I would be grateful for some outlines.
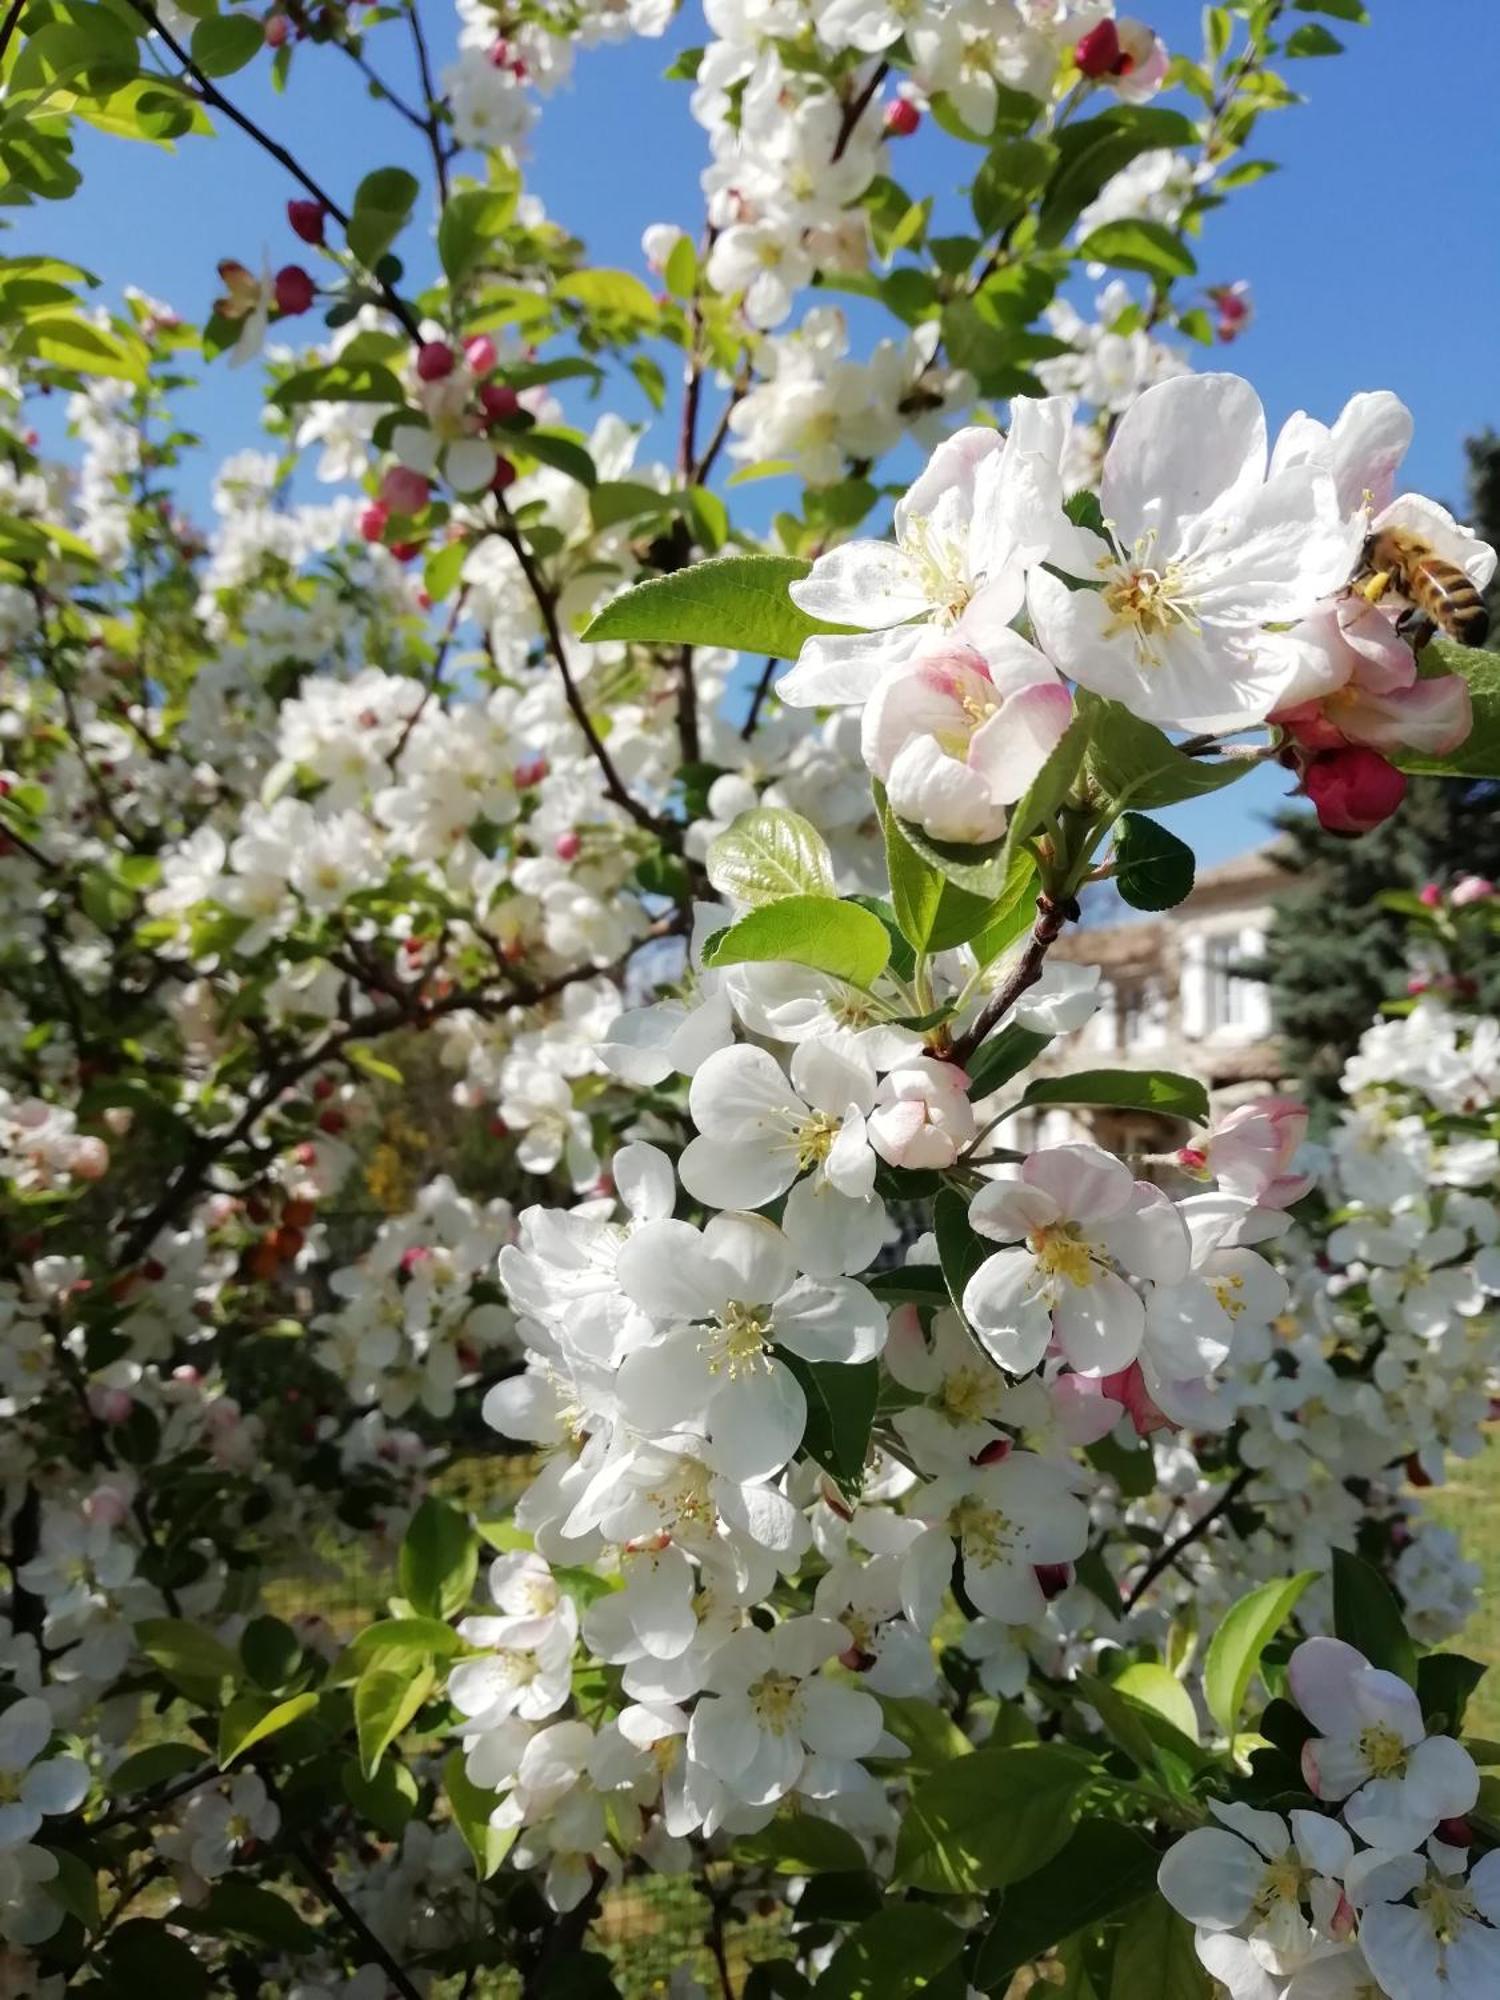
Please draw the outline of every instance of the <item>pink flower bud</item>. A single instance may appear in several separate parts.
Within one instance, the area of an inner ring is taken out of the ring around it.
[[[74,1178],[86,1181],[96,1181],[103,1177],[109,1169],[110,1157],[108,1147],[102,1139],[90,1136],[82,1138],[76,1143],[71,1160],[71,1171]]]
[[[298,265],[288,265],[277,272],[274,281],[274,295],[278,313],[289,316],[302,313],[310,308],[316,296],[316,288],[310,275]]]
[[[426,476],[406,466],[394,465],[385,472],[379,490],[380,502],[393,513],[405,516],[413,516],[422,511],[429,499],[430,485]]]
[[[514,782],[518,789],[527,789],[540,784],[548,776],[549,767],[548,760],[541,756],[534,756],[516,765],[513,775]]]
[[[1313,803],[1321,828],[1337,835],[1356,836],[1384,823],[1399,807],[1407,790],[1406,776],[1377,752],[1359,745],[1317,754],[1308,765],[1304,778],[1304,790]]]
[[[1429,882],[1423,886],[1419,892],[1419,901],[1428,909],[1440,907],[1443,899],[1443,893],[1440,885],[1434,882]]]
[[[520,409],[519,399],[514,389],[503,383],[487,383],[479,391],[479,401],[486,416],[493,422],[509,422]]]
[[[418,378],[426,384],[442,380],[452,373],[457,359],[454,349],[445,341],[434,340],[423,343],[417,350],[415,366]]]
[[[1454,887],[1451,896],[1452,903],[1459,908],[1490,899],[1495,893],[1495,884],[1487,878],[1476,875],[1468,875],[1461,878]]]
[[[129,1418],[133,1405],[130,1392],[122,1388],[95,1388],[89,1390],[89,1400],[91,1408],[100,1421],[108,1425],[119,1425]]]
[[[292,230],[302,241],[314,246],[324,245],[327,210],[321,201],[306,199],[293,199],[287,203],[287,217]]]
[[[478,377],[486,376],[494,369],[498,357],[494,342],[486,335],[469,336],[464,342],[464,351],[466,363],[471,373]]]
[[[379,542],[385,533],[390,511],[383,503],[377,501],[367,506],[361,513],[359,523],[359,533],[368,542]]]
[[[917,131],[921,122],[921,115],[917,106],[909,98],[897,96],[886,107],[883,119],[884,130],[888,136],[895,138],[909,137]]]
[[[121,1526],[128,1517],[129,1507],[125,1494],[116,1486],[105,1484],[97,1488],[84,1501],[83,1510],[90,1522],[103,1527],[114,1528]]]
[[[517,475],[514,465],[506,458],[502,456],[497,459],[495,472],[490,483],[490,490],[498,494],[503,493],[515,482]]]
[[[1071,1564],[1061,1563],[1035,1565],[1035,1576],[1044,1596],[1049,1602],[1062,1594],[1069,1586],[1074,1578]]]
[[[557,836],[554,845],[554,851],[558,859],[565,862],[571,862],[577,858],[582,848],[581,838],[576,832],[570,831]]]
[[[1436,1838],[1449,1846],[1466,1847],[1474,1843],[1475,1831],[1466,1817],[1450,1817],[1439,1821],[1436,1831]]]
[[[273,13],[266,18],[263,24],[263,40],[265,45],[277,50],[287,41],[290,25],[287,17],[280,13]]]

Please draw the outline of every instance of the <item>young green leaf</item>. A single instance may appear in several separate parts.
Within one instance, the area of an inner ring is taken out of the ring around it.
[[[468,1603],[477,1571],[479,1542],[466,1516],[433,1495],[423,1501],[408,1526],[400,1552],[398,1574],[401,1592],[419,1614],[441,1620],[454,1615]]]
[[[1040,1745],[1019,1748],[978,1751],[943,1768],[916,1788],[897,1837],[895,1881],[900,1885],[959,1896],[1006,1886],[1039,1869],[1067,1843],[1075,1824],[1077,1799],[1092,1777],[1088,1760],[1058,1746]]]
[[[1157,823],[1137,813],[1126,812],[1116,827],[1114,851],[1115,883],[1122,900],[1134,908],[1151,913],[1176,906],[1192,892],[1196,868],[1192,850],[1176,836]]]
[[[819,634],[846,632],[852,628],[825,623],[802,612],[787,595],[788,586],[809,574],[809,562],[771,555],[735,555],[714,558],[639,584],[610,601],[583,631],[585,641],[615,640],[717,646],[794,661],[806,639]]]
[[[1417,1686],[1418,1658],[1416,1645],[1408,1633],[1397,1598],[1384,1577],[1361,1557],[1336,1547],[1333,1552],[1334,1629],[1336,1636],[1362,1653],[1371,1664],[1397,1675],[1413,1687]]]
[[[803,817],[785,809],[760,807],[742,813],[709,844],[705,867],[710,883],[722,895],[756,908],[790,897],[836,897],[831,854],[821,834]]]
[[[1020,1101],[1022,1105],[1080,1105],[1140,1110],[1206,1123],[1210,1115],[1206,1088],[1198,1081],[1171,1071],[1145,1069],[1141,1070],[1096,1070],[1060,1077],[1035,1079],[1028,1085]]]
[[[1226,1736],[1234,1736],[1246,1694],[1266,1645],[1277,1633],[1316,1574],[1308,1570],[1286,1580],[1267,1583],[1238,1600],[1223,1617],[1210,1642],[1204,1666],[1204,1693],[1210,1713]]]
[[[882,920],[852,901],[840,901],[821,895],[800,895],[762,905],[712,937],[704,948],[703,963],[712,966],[751,962],[792,962],[868,989],[883,971],[890,958],[890,936]]]

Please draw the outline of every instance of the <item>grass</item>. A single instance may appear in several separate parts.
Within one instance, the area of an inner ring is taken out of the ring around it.
[[[1473,1459],[1455,1462],[1447,1485],[1426,1495],[1433,1516],[1458,1534],[1465,1558],[1481,1566],[1483,1572],[1476,1611],[1464,1631],[1452,1644],[1491,1670],[1472,1697],[1465,1720],[1466,1734],[1500,1738],[1500,1427],[1490,1427],[1484,1450]]]

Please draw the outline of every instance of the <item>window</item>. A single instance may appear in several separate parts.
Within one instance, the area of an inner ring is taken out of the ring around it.
[[[1228,933],[1206,939],[1204,958],[1205,992],[1204,1032],[1242,1031],[1251,1027],[1254,1009],[1251,983],[1236,975],[1233,969],[1242,959],[1239,933]]]

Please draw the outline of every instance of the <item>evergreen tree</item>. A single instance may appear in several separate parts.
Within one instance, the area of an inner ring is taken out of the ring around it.
[[[1313,1098],[1335,1096],[1341,1067],[1382,1000],[1399,984],[1408,929],[1401,918],[1379,906],[1381,892],[1394,888],[1419,889],[1429,881],[1447,885],[1462,875],[1476,874],[1500,881],[1500,783],[1456,779],[1413,786],[1400,810],[1374,832],[1352,840],[1324,833],[1306,808],[1291,807],[1278,817],[1280,857],[1291,879],[1275,910],[1262,972],[1269,980],[1288,1076]],[[1467,442],[1469,517],[1478,532],[1500,547],[1500,436],[1487,432]],[[1500,644],[1500,585],[1491,587],[1492,645]],[[1500,1004],[1499,965],[1485,975],[1487,1001]]]

